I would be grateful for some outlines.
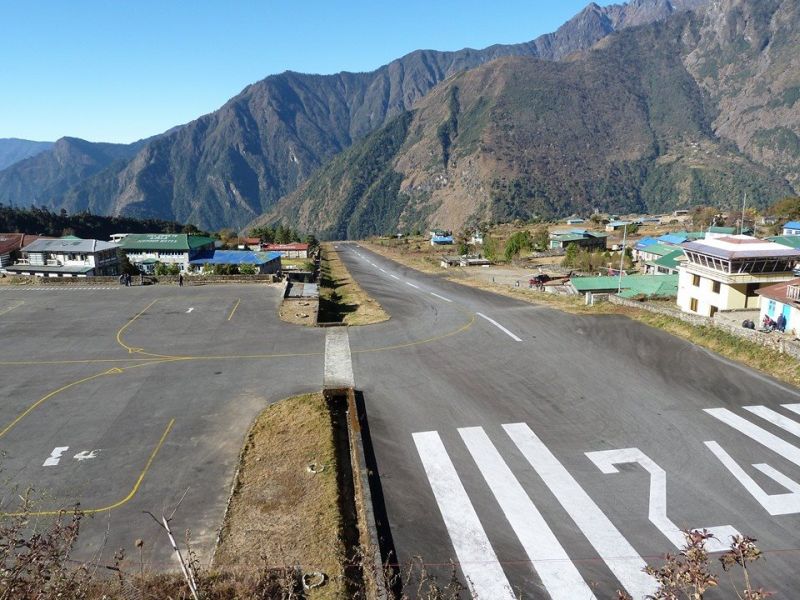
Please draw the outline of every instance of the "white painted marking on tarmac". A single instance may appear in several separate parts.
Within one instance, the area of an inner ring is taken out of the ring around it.
[[[800,449],[766,430],[735,414],[728,409],[720,408],[715,409],[704,409],[705,412],[723,422],[783,457],[796,465],[800,466]]]
[[[393,274],[390,274],[391,277],[397,280],[401,279],[397,276],[398,275]]]
[[[42,466],[55,466],[59,464],[61,457],[69,448],[68,446],[66,447],[55,447],[48,458],[44,462]]]
[[[795,436],[800,437],[800,423],[794,420],[788,418],[764,406],[745,406],[744,409],[760,417],[794,435]]]
[[[379,271],[383,273],[387,273],[387,271],[385,269],[381,268],[379,268]]]
[[[747,474],[731,456],[715,441],[705,441],[705,445],[765,510],[772,516],[800,513],[800,485],[768,465],[761,463],[753,466],[766,475],[790,491],[789,493],[769,494],[751,477]]]
[[[800,414],[800,404],[783,404],[782,407],[793,412],[797,414]]]
[[[647,564],[597,505],[547,447],[525,423],[502,425],[505,431],[539,475],[612,572],[627,591],[635,600],[639,600],[656,593],[657,587],[655,579],[643,572]]]
[[[193,312],[194,308],[195,307],[190,307],[186,312],[187,314]]]
[[[76,453],[73,457],[73,459],[79,462],[96,458],[98,454],[101,450],[99,449],[95,449],[90,451],[87,450]]]
[[[436,297],[446,302],[450,303],[454,302],[450,299],[440,295],[433,292],[430,292],[432,296]]]
[[[413,438],[462,570],[473,598],[481,600],[514,600],[515,596],[481,523],[437,432],[414,433]]]
[[[541,514],[490,440],[482,427],[458,428],[459,433],[531,561],[550,597],[554,600],[592,599],[596,598]]]
[[[649,507],[648,513],[649,519],[662,533],[668,539],[679,549],[683,548],[686,542],[683,532],[667,515],[667,505],[666,472],[650,458],[637,448],[629,448],[603,451],[587,452],[586,456],[605,474],[612,474],[620,472],[615,465],[622,464],[638,464],[650,474]],[[738,531],[729,525],[712,527],[696,527],[692,530],[705,529],[715,537],[706,541],[706,549],[710,552],[723,552],[729,550],[732,537],[739,535]]]
[[[419,286],[418,286],[413,283],[406,281],[405,283],[411,287],[416,289],[420,289]]]
[[[339,327],[328,329],[326,334],[323,381],[325,389],[339,389],[355,387],[349,338],[347,328]]]
[[[518,342],[522,342],[522,339],[520,338],[503,326],[496,321],[483,314],[479,312],[476,314],[494,325],[513,339]]]

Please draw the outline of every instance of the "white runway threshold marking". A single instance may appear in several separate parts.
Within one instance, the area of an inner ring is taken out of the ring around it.
[[[355,387],[348,331],[346,327],[332,327],[327,330],[325,344],[325,354],[323,384],[325,389],[342,389]]]
[[[437,432],[414,433],[413,438],[462,570],[472,595],[477,600],[514,600],[515,596],[481,523]]]
[[[646,563],[586,492],[526,423],[502,425],[506,432],[557,499],[612,572],[627,591],[635,600],[639,600],[655,594],[657,587],[655,579],[643,572]]]
[[[420,289],[419,286],[418,286],[413,283],[406,281],[405,283],[411,287],[416,289]]]
[[[476,314],[489,322],[505,333],[510,337],[518,342],[522,342],[522,339],[520,338],[503,326],[496,321],[487,316],[482,313],[478,312]]]
[[[459,433],[533,565],[549,595],[554,600],[588,600],[596,598],[559,542],[539,511],[481,427],[459,428]]]
[[[446,302],[450,303],[454,302],[450,299],[433,292],[430,292],[432,296],[433,296],[442,300]]]

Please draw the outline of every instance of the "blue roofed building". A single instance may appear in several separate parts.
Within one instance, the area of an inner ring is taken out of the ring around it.
[[[800,235],[800,221],[791,221],[784,224],[782,230],[782,235],[785,236]]]
[[[190,269],[195,272],[201,272],[207,265],[216,266],[226,266],[239,268],[243,265],[254,265],[256,274],[267,274],[276,273],[281,270],[281,252],[265,252],[230,250],[214,250],[190,261]]]
[[[431,246],[451,245],[455,244],[454,243],[454,239],[452,235],[432,235],[431,240]]]

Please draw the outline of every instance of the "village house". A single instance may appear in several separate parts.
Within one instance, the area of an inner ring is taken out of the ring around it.
[[[267,252],[228,250],[214,250],[190,261],[190,271],[195,272],[202,272],[206,265],[234,267],[239,268],[243,265],[252,265],[255,269],[256,274],[267,274],[278,273],[281,269],[281,255],[277,252]]]
[[[682,311],[707,316],[714,316],[718,311],[742,309],[755,309],[759,307],[758,289],[793,279],[792,268],[800,256],[800,250],[745,235],[736,235],[686,243],[683,247],[686,259],[679,264],[678,306]]]
[[[550,249],[566,249],[569,245],[574,244],[578,247],[589,251],[596,250],[605,250],[606,248],[608,234],[583,230],[573,230],[566,233],[554,233],[550,235],[550,240],[549,245]]]
[[[284,244],[263,244],[261,247],[262,250],[268,252],[275,252],[279,253],[281,257],[290,259],[294,258],[305,259],[309,257],[309,244],[305,243],[288,243]]]
[[[59,239],[39,238],[22,248],[20,258],[6,268],[9,273],[45,277],[71,277],[114,276],[119,274],[119,260],[117,254],[117,245],[108,242],[92,239],[65,238]]]
[[[0,233],[0,271],[14,263],[17,260],[21,258],[21,249],[40,238],[39,236],[20,233]]]
[[[122,239],[120,246],[131,262],[142,270],[149,272],[156,263],[171,265],[178,265],[182,271],[189,271],[190,261],[214,249],[215,245],[213,239],[209,237],[186,234],[153,234],[128,234]]]
[[[782,236],[791,236],[800,235],[800,221],[790,221],[783,225],[782,232]]]
[[[795,337],[800,329],[800,277],[791,280],[765,287],[756,292],[761,298],[759,323],[763,323],[767,316],[773,321],[777,321],[782,314],[786,322],[784,331],[795,331]]]

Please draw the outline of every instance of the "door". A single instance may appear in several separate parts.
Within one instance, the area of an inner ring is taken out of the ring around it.
[[[790,331],[790,324],[791,308],[788,304],[783,306],[782,314],[786,320],[785,331]]]

